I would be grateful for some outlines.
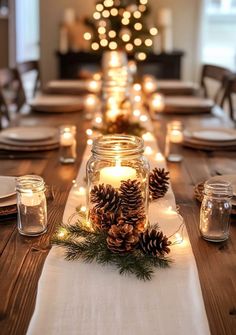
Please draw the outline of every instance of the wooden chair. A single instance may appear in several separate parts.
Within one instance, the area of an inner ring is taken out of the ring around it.
[[[0,69],[0,100],[1,120],[4,115],[9,121],[10,119],[10,115],[11,111],[18,112],[24,104],[25,104],[26,100],[24,92],[20,78],[17,70],[15,69],[3,68],[5,69]]]
[[[226,93],[224,101],[225,103],[227,100],[229,107],[229,111],[231,119],[235,121],[236,102],[236,75],[229,77],[229,79],[227,85]]]
[[[36,93],[40,86],[40,77],[39,62],[35,60],[31,61],[28,61],[17,64],[17,69],[19,73],[22,82],[23,88],[24,86],[24,76],[26,73],[35,72],[35,76],[33,80],[34,80],[33,87],[33,94],[31,95],[35,96]],[[25,89],[25,95],[27,98],[28,94],[27,89]]]
[[[216,104],[217,103],[220,107],[221,106],[222,108],[225,97],[226,91],[226,87],[228,80],[232,75],[231,71],[223,67],[217,66],[216,65],[204,64],[202,70],[201,79],[200,84],[203,91],[203,93],[204,97],[209,98],[211,97],[210,92],[209,85],[207,85],[207,80],[209,79],[218,84],[216,89],[212,97]]]

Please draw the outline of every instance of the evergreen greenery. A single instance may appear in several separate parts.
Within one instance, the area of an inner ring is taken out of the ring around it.
[[[79,217],[76,223],[72,225],[70,224],[61,224],[58,228],[52,240],[53,244],[65,247],[67,260],[78,260],[80,259],[86,262],[90,263],[94,261],[102,265],[113,265],[118,268],[120,275],[128,274],[135,275],[138,279],[146,281],[151,279],[154,273],[155,268],[163,268],[168,266],[171,260],[163,256],[155,256],[144,254],[142,252],[138,247],[132,251],[122,254],[118,253],[114,253],[108,249],[106,240],[107,238],[107,232],[100,230],[90,230],[86,224],[86,217],[79,210]]]

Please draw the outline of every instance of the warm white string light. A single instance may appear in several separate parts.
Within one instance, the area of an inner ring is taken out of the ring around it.
[[[134,55],[137,60],[142,61],[146,59],[147,55],[145,49],[153,46],[152,36],[155,36],[158,32],[157,28],[153,27],[149,28],[150,37],[146,36],[142,38],[143,32],[141,31],[145,28],[145,24],[141,20],[143,13],[147,10],[148,0],[141,0],[137,1],[137,4],[128,4],[121,8],[121,0],[103,0],[95,5],[95,10],[93,14],[93,17],[95,21],[95,29],[97,29],[98,36],[96,41],[96,35],[89,32],[84,33],[84,39],[88,41],[92,40],[91,45],[92,50],[96,51],[102,48],[113,50],[117,50],[118,46],[124,48],[129,53],[134,52]],[[114,30],[113,24],[114,18],[110,19],[110,17],[120,16],[116,19],[121,21],[121,27],[119,36],[117,31]],[[126,29],[130,31],[128,32],[122,31]]]

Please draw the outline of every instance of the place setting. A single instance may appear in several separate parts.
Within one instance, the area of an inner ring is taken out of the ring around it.
[[[32,100],[28,103],[33,111],[51,113],[64,113],[77,112],[83,110],[84,104],[84,99],[85,98],[71,95],[66,95],[40,94],[42,95],[38,95]]]
[[[0,149],[4,150],[13,151],[29,152],[34,151],[38,151],[51,150],[55,149],[59,147],[59,133],[58,129],[54,127],[40,126],[28,126],[26,127],[22,126],[14,127],[5,129],[0,132]]]
[[[45,92],[49,94],[60,94],[67,95],[65,94],[72,95],[79,95],[91,93],[96,93],[100,92],[101,88],[101,81],[93,80],[70,80],[63,79],[59,80],[53,80],[48,82],[45,89]]]
[[[183,145],[189,147],[198,149],[209,150],[235,150],[236,146],[236,131],[235,129],[220,127],[204,127],[196,128],[188,128],[183,131],[184,136],[183,141]]]
[[[17,203],[15,185],[15,177],[7,176],[0,176],[0,186],[1,184],[0,193],[0,221],[6,220],[9,219],[16,217],[17,211]]]

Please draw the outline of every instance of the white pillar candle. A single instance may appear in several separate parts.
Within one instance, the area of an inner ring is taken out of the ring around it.
[[[120,166],[117,162],[116,166],[108,167],[104,167],[100,172],[100,179],[99,183],[102,184],[107,184],[111,185],[115,188],[119,188],[121,184],[121,181],[124,181],[129,179],[133,180],[136,179],[136,171],[134,168],[126,166]]]

